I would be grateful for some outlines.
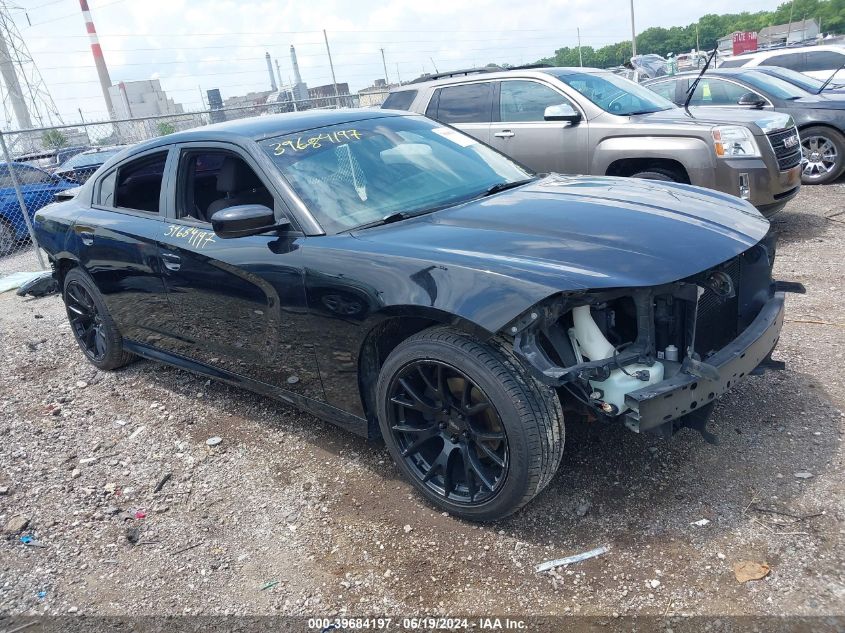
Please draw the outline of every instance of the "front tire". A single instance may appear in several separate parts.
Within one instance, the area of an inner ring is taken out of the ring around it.
[[[77,342],[89,361],[101,370],[114,370],[131,362],[136,357],[123,349],[123,341],[119,331],[105,306],[102,296],[89,276],[79,268],[72,268],[65,276],[63,288],[63,296],[70,325]]]
[[[469,520],[484,521],[500,519],[523,507],[548,484],[560,463],[564,441],[563,416],[559,400],[553,390],[535,381],[504,342],[483,343],[453,329],[438,327],[418,333],[397,346],[389,356],[381,370],[376,388],[380,428],[389,452],[407,479],[429,500],[442,509]]]
[[[22,242],[17,237],[14,228],[8,221],[3,218],[0,218],[0,256],[10,255],[18,246]]]
[[[800,132],[802,149],[802,184],[827,184],[837,179],[845,170],[845,136],[833,129],[821,126],[807,127]]]
[[[630,177],[636,178],[669,182],[676,182],[681,183],[685,182],[682,177],[671,169],[655,167],[632,174]]]

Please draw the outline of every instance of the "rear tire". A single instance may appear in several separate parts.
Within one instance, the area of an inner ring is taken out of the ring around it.
[[[439,327],[419,332],[396,347],[382,366],[376,389],[379,425],[387,447],[404,476],[432,503],[454,515],[477,521],[495,520],[511,514],[529,502],[550,482],[560,463],[564,442],[563,412],[555,390],[536,381],[514,355],[506,341],[483,343],[450,328]]]
[[[71,327],[78,344],[89,361],[101,370],[113,370],[126,365],[135,359],[135,355],[123,349],[123,339],[106,307],[101,294],[91,278],[82,269],[74,268],[66,273],[63,286],[63,297]]]
[[[800,131],[802,150],[802,184],[827,184],[837,179],[845,170],[845,136],[836,130],[822,126],[807,127]]]
[[[654,180],[669,182],[675,182],[682,183],[686,181],[678,174],[671,169],[655,167],[632,174],[630,177],[635,178]]]

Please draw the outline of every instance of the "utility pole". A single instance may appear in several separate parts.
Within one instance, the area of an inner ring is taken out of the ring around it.
[[[389,80],[388,75],[385,58],[384,48],[380,48],[383,63],[385,83],[389,86]]]
[[[789,39],[791,32],[792,19],[793,19],[794,0],[790,4],[790,9],[789,20],[785,44],[788,45],[789,43]]]
[[[634,12],[634,1],[630,0],[631,26],[632,40],[632,57],[637,56],[636,41],[636,34]]]
[[[402,83],[401,76],[399,69],[399,64],[397,61],[396,66],[398,82],[401,86]]]
[[[78,108],[80,119],[85,131],[87,139],[87,143],[90,147],[91,143],[92,145],[89,131],[84,118],[83,113],[81,108]]]
[[[337,105],[339,107],[341,106],[340,97],[335,75],[329,44],[327,37],[326,29],[323,29],[325,44],[329,61],[331,73]]]
[[[580,27],[577,27],[578,48],[579,64],[580,67],[583,67],[583,62],[581,48]]]
[[[696,24],[696,52],[700,51],[699,31],[699,27],[697,22]]]

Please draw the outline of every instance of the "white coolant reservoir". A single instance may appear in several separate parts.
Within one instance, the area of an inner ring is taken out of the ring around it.
[[[602,391],[601,400],[615,407],[618,414],[626,411],[625,394],[664,380],[664,365],[657,361],[653,365],[639,364],[625,365],[625,371],[618,369],[612,370],[610,376],[604,381],[590,381],[591,388]],[[580,306],[573,309],[574,326],[570,331],[570,336],[576,346],[576,354],[593,361],[611,358],[615,352],[613,345],[606,339],[592,317],[589,306]],[[649,372],[648,380],[640,380],[635,374],[642,369]]]

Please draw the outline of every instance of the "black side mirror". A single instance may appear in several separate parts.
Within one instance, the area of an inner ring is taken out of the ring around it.
[[[282,228],[289,224],[287,220],[279,221],[275,219],[273,210],[263,205],[250,204],[234,206],[222,209],[214,213],[211,219],[212,227],[215,234],[225,239],[254,235]]]
[[[741,96],[737,103],[741,106],[746,106],[760,109],[766,105],[766,100],[760,95],[754,92],[747,92]]]

